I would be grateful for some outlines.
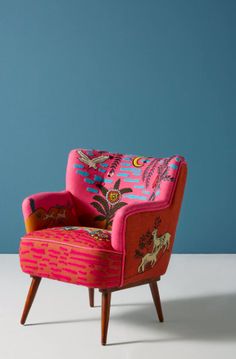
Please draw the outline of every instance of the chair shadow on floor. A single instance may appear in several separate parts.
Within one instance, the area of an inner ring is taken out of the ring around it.
[[[162,333],[162,338],[166,335],[166,339],[159,339],[141,340],[135,342],[170,342],[182,340],[197,341],[213,341],[236,342],[236,293],[219,295],[171,300],[163,301],[163,307],[165,323],[158,323],[158,333]],[[149,328],[152,335],[156,332],[153,324],[156,319],[153,304],[140,304],[140,307],[130,305],[130,311],[125,311],[124,316],[122,313],[115,317],[118,320],[142,327]]]
[[[150,339],[143,339],[127,342],[109,343],[106,345],[115,345],[141,343],[160,342],[170,342],[183,340],[196,341],[213,341],[236,342],[236,292],[223,295],[217,295],[169,300],[162,302],[165,320],[165,323],[159,323],[157,319],[153,303],[142,303],[114,304],[111,308],[110,326],[112,326],[112,321],[117,321],[139,327],[150,331]],[[41,323],[27,324],[30,325],[62,324],[87,321],[87,319],[74,319],[70,320],[65,320]],[[124,307],[124,312],[113,313],[112,307],[120,307]],[[157,338],[161,332],[161,339]],[[89,317],[88,321],[95,320]]]

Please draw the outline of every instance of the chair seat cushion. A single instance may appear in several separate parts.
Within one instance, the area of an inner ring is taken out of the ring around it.
[[[44,277],[71,283],[84,285],[93,288],[107,288],[120,286],[121,281],[122,253],[114,250],[111,244],[111,231],[101,229],[86,227],[75,227],[56,227],[30,232],[21,238],[20,247],[20,263],[23,271],[33,276]]]

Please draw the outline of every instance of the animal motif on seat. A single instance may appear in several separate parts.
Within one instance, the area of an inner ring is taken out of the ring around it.
[[[142,273],[145,271],[145,267],[150,263],[152,269],[156,263],[158,254],[163,248],[163,252],[164,252],[169,248],[170,242],[171,234],[167,232],[158,238],[158,230],[156,227],[152,232],[153,246],[152,252],[149,252],[144,255],[138,268],[138,273]]]
[[[92,237],[96,240],[101,241],[110,241],[111,236],[110,235],[108,232],[100,229],[89,228],[85,228],[85,229],[91,236]]]
[[[103,240],[111,242],[110,241],[111,236],[110,233],[107,231],[106,231],[99,229],[91,228],[87,227],[71,226],[65,226],[60,228],[61,230],[72,231],[78,230],[82,230],[90,234],[90,236],[96,240],[102,241]]]

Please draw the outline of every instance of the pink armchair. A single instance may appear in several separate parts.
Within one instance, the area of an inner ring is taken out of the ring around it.
[[[172,250],[187,174],[187,166],[183,157],[177,156],[166,158],[158,158],[117,154],[97,150],[75,149],[70,152],[68,162],[66,176],[66,190],[61,192],[41,193],[25,198],[22,207],[27,233],[21,238],[19,252],[22,271],[32,276],[32,280],[21,319],[21,324],[25,323],[40,282],[43,277],[85,286],[89,289],[90,306],[94,307],[94,289],[98,288],[102,294],[101,329],[101,344],[106,345],[110,308],[111,292],[143,284],[149,284],[159,320],[163,322],[163,317],[157,282],[166,272]]]

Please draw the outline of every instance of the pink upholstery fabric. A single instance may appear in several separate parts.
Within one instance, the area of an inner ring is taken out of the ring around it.
[[[66,189],[71,192],[76,199],[80,225],[92,226],[100,228],[111,228],[116,211],[128,204],[157,201],[163,206],[167,206],[171,201],[180,165],[185,160],[180,156],[174,156],[167,158],[162,158],[144,157],[132,155],[125,155],[103,151],[92,150],[77,149],[70,152],[67,166],[66,185]]]
[[[158,158],[112,153],[105,151],[82,149],[75,149],[70,152],[67,166],[66,179],[66,191],[51,193],[40,193],[26,198],[22,205],[26,228],[28,234],[22,237],[20,245],[20,258],[22,270],[30,275],[61,280],[67,282],[98,288],[118,287],[136,280],[151,278],[164,274],[168,264],[174,239],[186,176],[186,163],[183,157],[177,155],[166,158]]]
[[[26,229],[27,232],[35,230],[57,226],[70,225],[78,225],[78,218],[74,202],[73,197],[69,191],[62,191],[60,192],[44,192],[29,196],[23,201],[22,208]]]
[[[38,208],[42,208],[46,211],[47,211],[51,208],[56,206],[59,207],[66,207],[73,210],[74,211],[74,215],[76,215],[76,213],[74,205],[73,197],[69,191],[63,191],[59,192],[43,192],[32,195],[24,199],[24,200],[22,204],[22,208],[24,219],[27,219],[34,211],[40,209]]]
[[[186,163],[182,163],[179,173],[175,192],[171,203],[167,206],[163,206],[158,203],[140,203],[126,206],[118,211],[114,219],[112,230],[112,243],[114,248],[122,251],[123,255],[122,273],[121,286],[133,283],[139,280],[147,280],[151,278],[156,278],[161,276],[166,272],[174,243],[175,235],[185,186],[187,171]]]
[[[22,270],[28,274],[84,285],[89,287],[108,288],[120,285],[121,277],[121,272],[122,254],[111,247],[111,231],[85,227],[56,227],[37,231],[29,233],[22,237],[20,248],[20,261]]]
[[[112,244],[113,248],[119,251],[124,251],[125,247],[125,237],[126,221],[129,216],[138,213],[153,212],[157,211],[162,210],[170,206],[175,187],[176,186],[181,167],[182,166],[186,166],[186,162],[182,160],[176,173],[175,180],[173,187],[172,193],[168,197],[168,201],[159,201],[157,200],[150,203],[150,201],[145,201],[141,202],[131,203],[127,206],[124,207],[117,212],[114,218],[112,229]]]

